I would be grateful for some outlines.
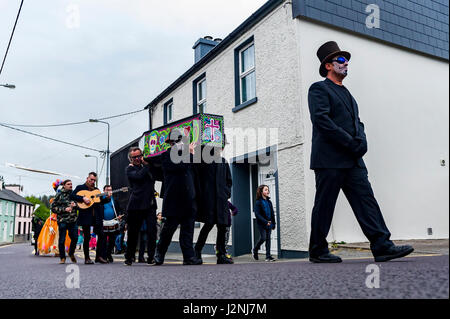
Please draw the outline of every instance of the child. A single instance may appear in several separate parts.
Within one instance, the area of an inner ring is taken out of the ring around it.
[[[91,233],[91,238],[89,242],[89,247],[91,250],[95,250],[96,248],[97,242],[96,238],[96,234],[95,233]]]
[[[253,250],[253,258],[258,261],[258,251],[263,243],[265,242],[266,252],[266,262],[271,262],[277,260],[270,255],[271,247],[271,231],[275,229],[275,219],[273,207],[272,203],[269,196],[270,194],[269,187],[266,185],[262,185],[258,187],[256,194],[256,202],[254,208],[254,212],[257,220],[257,224],[260,232],[261,237],[259,241],[256,245]]]
[[[82,229],[79,229],[78,232],[78,239],[77,243],[78,249],[82,249],[80,248],[82,247],[84,238],[83,237],[83,233]]]

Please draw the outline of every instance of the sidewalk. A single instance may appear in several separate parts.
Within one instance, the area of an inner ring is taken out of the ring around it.
[[[416,254],[434,254],[449,255],[449,239],[434,239],[430,240],[392,240],[397,245],[411,245],[415,249],[414,252]],[[360,243],[338,244],[337,245],[339,249],[351,249],[363,251],[370,251],[370,247],[369,242],[364,242]]]

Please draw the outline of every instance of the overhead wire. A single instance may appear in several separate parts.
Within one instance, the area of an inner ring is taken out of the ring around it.
[[[1,74],[7,57],[10,46],[16,27],[21,11],[24,0],[22,0],[20,6],[15,22],[11,35],[9,41],[6,52],[5,53],[0,70],[0,74]]]
[[[0,126],[14,130],[24,133],[42,138],[53,141],[69,145],[76,147],[85,149],[98,152],[102,152],[104,151],[100,150],[84,146],[79,145],[72,143],[56,139],[38,134],[27,131],[13,127],[0,123]]]
[[[83,124],[90,123],[90,122],[91,121],[87,120],[86,121],[72,122],[68,123],[54,124],[34,125],[30,124],[20,124],[4,123],[0,123],[1,124],[14,127],[23,127],[46,128],[55,127],[70,126]],[[145,111],[145,109],[141,109],[141,110],[134,111],[116,115],[100,118],[95,119],[97,120],[105,120],[120,117],[129,115]]]

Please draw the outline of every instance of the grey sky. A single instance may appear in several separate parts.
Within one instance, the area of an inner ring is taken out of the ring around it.
[[[0,86],[0,122],[22,124],[51,124],[83,121],[132,111],[142,108],[192,65],[194,58],[192,47],[198,38],[208,35],[224,38],[267,0],[175,0],[168,1],[145,0],[25,0],[5,66],[0,78],[0,84],[11,83],[17,86],[14,91]],[[84,182],[87,173],[95,169],[95,158],[85,158],[84,154],[99,155],[94,152],[71,147],[0,127],[0,174],[8,184],[21,183],[24,187],[24,195],[52,194],[51,183],[59,177],[28,172],[4,166],[5,162],[40,169],[80,176],[82,180],[74,180],[75,185]],[[106,149],[106,125],[90,123],[81,125],[56,128],[22,128],[29,131],[97,149]],[[148,127],[148,114],[143,112],[133,116],[109,120],[111,127],[111,152],[142,134]],[[0,0],[0,57],[4,55],[21,0]],[[99,182],[104,185],[106,164]],[[99,157],[100,168],[103,162]]]

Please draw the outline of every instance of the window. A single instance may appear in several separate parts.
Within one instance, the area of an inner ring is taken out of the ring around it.
[[[168,123],[172,122],[173,118],[173,99],[171,99],[166,103],[164,105],[164,125],[168,124]]]
[[[18,222],[18,234],[20,235],[21,234],[20,229],[21,231],[21,222]]]
[[[240,54],[240,74],[241,96],[241,103],[244,103],[256,97],[255,70],[255,65],[254,44],[251,44],[250,46],[242,50]]]
[[[206,73],[203,73],[203,74],[193,81],[193,114],[204,113],[206,113],[206,109],[207,105],[206,101],[207,99],[207,90]]]
[[[198,99],[197,103],[199,112],[202,113],[206,112],[206,78],[199,83],[198,84]]]
[[[254,37],[252,36],[235,49],[235,107],[232,112],[236,112],[257,102],[256,89],[256,74],[255,51]]]

